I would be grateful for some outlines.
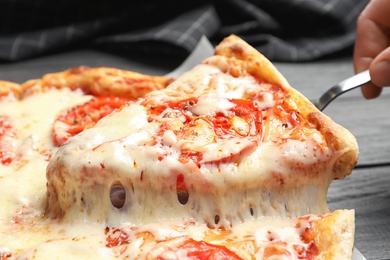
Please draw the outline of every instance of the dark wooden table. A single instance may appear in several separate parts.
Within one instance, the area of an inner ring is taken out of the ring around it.
[[[323,111],[330,116],[337,122],[349,129],[357,138],[360,149],[360,157],[358,165],[351,175],[344,180],[333,182],[328,193],[328,200],[331,209],[356,209],[356,226],[355,245],[367,259],[390,259],[390,119],[390,87],[383,92],[380,98],[368,101],[362,98],[359,88],[341,96]],[[157,75],[164,75],[180,64],[181,59],[153,59],[145,57],[127,56],[117,56],[90,49],[81,49],[10,64],[0,64],[0,79],[11,80],[19,83],[32,78],[39,78],[43,75],[50,72],[56,72],[81,65],[87,65],[92,67],[101,66],[113,67]],[[334,84],[354,74],[353,73],[351,57],[340,58],[306,63],[279,63],[275,64],[288,80],[292,86],[298,89],[311,100],[317,99],[320,95]]]

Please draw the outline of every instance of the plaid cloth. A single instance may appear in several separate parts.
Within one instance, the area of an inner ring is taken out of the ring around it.
[[[120,55],[127,53],[151,53],[165,55],[189,55],[203,34],[215,45],[231,33],[241,37],[273,61],[288,61],[292,62],[313,60],[350,49],[354,45],[356,19],[369,0],[217,0],[211,1],[201,0],[193,1],[171,0],[162,1],[144,0],[97,0],[93,1],[83,0],[59,0],[55,1],[43,0],[0,0],[0,60],[5,62],[16,61],[73,48],[86,47],[99,48]]]

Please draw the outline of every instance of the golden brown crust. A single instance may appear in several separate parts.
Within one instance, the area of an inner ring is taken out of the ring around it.
[[[220,55],[226,57],[237,59],[237,65],[230,70],[233,76],[238,76],[248,73],[253,76],[261,82],[267,82],[278,85],[287,91],[291,98],[293,107],[307,120],[317,128],[325,138],[328,146],[333,148],[341,154],[333,166],[333,179],[343,179],[346,175],[350,174],[357,162],[358,156],[358,146],[355,137],[345,128],[337,124],[331,119],[316,108],[306,97],[296,90],[292,88],[284,77],[270,61],[255,49],[237,36],[231,35],[223,40],[215,49],[215,55]]]
[[[354,242],[354,232],[355,228],[354,221],[354,210],[337,210],[332,213],[328,214],[323,218],[316,220],[308,231],[307,236],[309,240],[314,240],[319,254],[315,259],[318,260],[341,259],[351,259]]]
[[[337,124],[332,121],[329,117],[325,115],[320,112],[313,112],[308,115],[308,119],[311,123],[315,124],[318,130],[324,135],[327,142],[329,146],[334,147],[335,150],[340,152],[340,155],[337,160],[334,164],[333,169],[333,173],[334,179],[343,179],[344,177],[352,172],[352,170],[357,163],[358,157],[358,148],[357,143],[355,138],[348,130]]]
[[[21,85],[13,82],[2,80],[0,80],[0,99],[7,97],[11,98],[12,99],[18,99],[20,98],[22,93],[22,89]]]
[[[174,79],[163,76],[155,76],[147,75],[135,72],[106,67],[92,68],[82,66],[70,69],[69,69],[62,72],[46,74],[40,79],[29,80],[22,84],[25,96],[33,93],[40,92],[52,87],[59,88],[67,87],[73,90],[76,89],[80,89],[86,93],[98,96],[115,96],[133,99],[144,96],[145,94],[154,90],[165,88]]]

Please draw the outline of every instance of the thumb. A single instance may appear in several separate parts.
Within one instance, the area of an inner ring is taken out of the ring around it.
[[[372,62],[369,67],[371,79],[372,83],[376,85],[381,87],[390,86],[390,47],[388,47],[378,55]]]

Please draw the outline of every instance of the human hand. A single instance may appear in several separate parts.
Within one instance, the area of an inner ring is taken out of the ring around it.
[[[365,98],[370,99],[377,97],[381,94],[382,87],[386,86],[390,86],[390,4],[390,0],[371,0],[359,16],[357,23],[357,32],[353,59],[355,72],[357,73],[369,69],[371,78],[371,83],[362,87],[362,93]]]

